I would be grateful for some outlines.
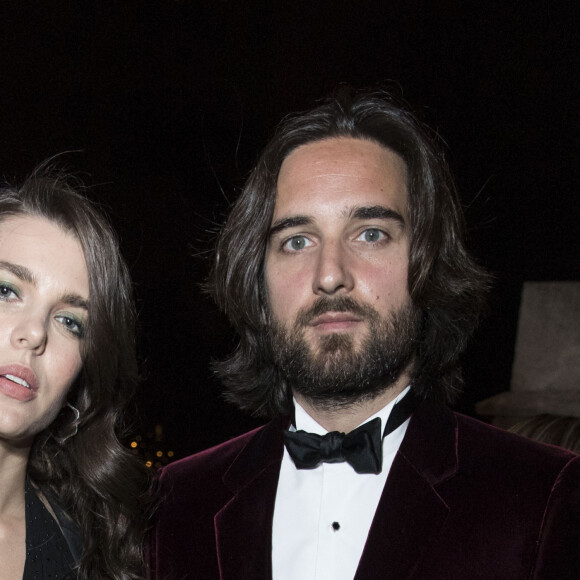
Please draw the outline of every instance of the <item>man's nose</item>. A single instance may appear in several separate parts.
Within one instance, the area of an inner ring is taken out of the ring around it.
[[[354,286],[354,279],[351,264],[351,259],[340,242],[330,242],[323,244],[318,257],[316,273],[314,279],[314,285],[313,290],[315,294],[325,294],[330,295],[341,291],[348,292],[352,290]]]

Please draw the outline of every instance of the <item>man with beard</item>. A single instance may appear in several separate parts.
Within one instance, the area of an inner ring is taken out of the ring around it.
[[[313,110],[285,120],[262,154],[222,232],[208,286],[240,335],[240,345],[229,359],[215,366],[231,399],[243,409],[272,418],[266,426],[165,468],[160,478],[163,499],[150,549],[152,576],[159,578],[312,580],[391,579],[556,579],[580,577],[579,490],[580,458],[562,450],[540,446],[449,411],[445,406],[461,388],[457,358],[477,324],[490,280],[467,253],[463,243],[463,219],[457,195],[442,154],[418,122],[385,94],[357,94],[347,90]]]

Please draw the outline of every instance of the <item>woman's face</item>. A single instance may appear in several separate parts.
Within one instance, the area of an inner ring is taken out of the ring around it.
[[[0,222],[0,440],[26,442],[52,422],[66,402],[67,393],[82,367],[81,342],[88,320],[89,281],[83,251],[77,239],[46,219],[22,215],[8,217]]]

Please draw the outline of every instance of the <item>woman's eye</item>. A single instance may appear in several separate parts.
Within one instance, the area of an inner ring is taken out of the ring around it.
[[[373,243],[385,238],[386,234],[381,230],[377,228],[370,228],[363,231],[358,238],[358,239],[369,243]]]
[[[79,338],[83,336],[83,330],[84,332],[83,324],[75,318],[67,315],[60,315],[55,318],[62,324],[62,325],[66,330]]]
[[[19,297],[15,289],[10,285],[6,283],[0,283],[0,300],[8,301]]]
[[[294,236],[289,239],[283,244],[283,248],[288,251],[294,252],[299,251],[309,246],[310,242],[307,237],[298,235],[299,236]]]

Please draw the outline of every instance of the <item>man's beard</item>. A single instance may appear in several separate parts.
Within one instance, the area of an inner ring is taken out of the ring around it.
[[[287,330],[277,321],[270,320],[270,332],[273,357],[283,377],[294,392],[302,395],[317,406],[325,408],[342,407],[374,398],[393,385],[412,362],[421,325],[421,312],[410,302],[383,318],[375,309],[367,305],[361,305],[349,297],[333,298],[322,297],[309,309],[300,311],[291,329]],[[354,337],[348,333],[333,333],[319,337],[315,346],[311,347],[305,338],[304,331],[315,317],[329,311],[353,313],[368,326],[366,335],[357,349]]]

